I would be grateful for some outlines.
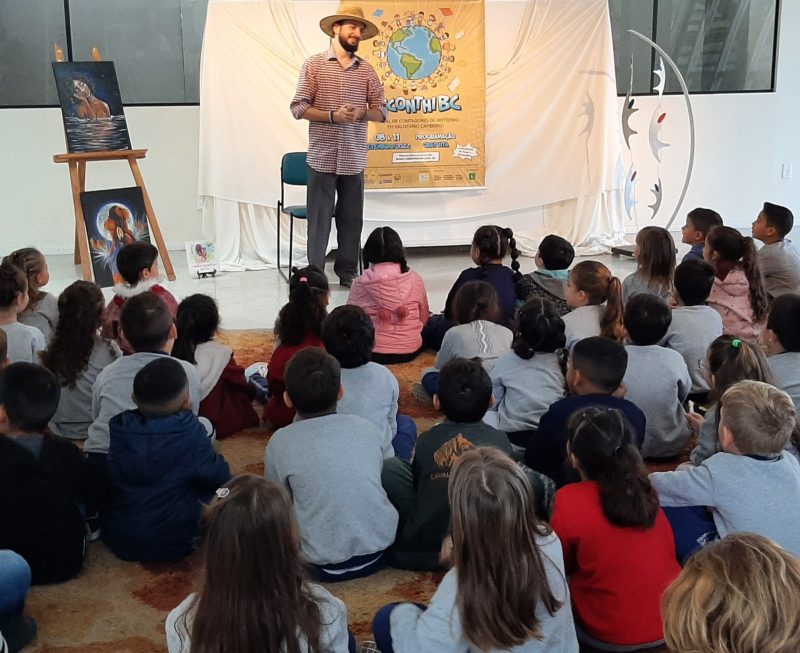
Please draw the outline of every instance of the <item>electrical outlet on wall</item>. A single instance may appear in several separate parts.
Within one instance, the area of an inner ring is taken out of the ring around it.
[[[793,164],[789,163],[782,163],[781,176],[782,179],[788,180],[793,178]]]

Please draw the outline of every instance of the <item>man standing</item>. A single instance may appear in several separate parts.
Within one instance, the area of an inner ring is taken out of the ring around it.
[[[338,248],[334,269],[342,286],[349,287],[356,276],[363,218],[364,176],[367,154],[367,120],[383,122],[388,118],[382,85],[373,67],[355,53],[361,40],[371,38],[377,34],[378,28],[365,18],[360,7],[341,5],[337,14],[323,18],[320,22],[321,29],[332,38],[331,47],[325,52],[312,56],[304,62],[290,110],[295,118],[309,120],[307,209],[308,221],[307,255],[309,263],[324,268],[332,216],[336,220]]]

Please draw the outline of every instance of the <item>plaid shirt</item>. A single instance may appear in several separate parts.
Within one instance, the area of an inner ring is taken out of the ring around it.
[[[332,46],[328,51],[312,56],[304,62],[298,82],[296,93],[290,105],[290,109],[295,119],[300,119],[307,109],[312,107],[324,111],[334,111],[348,103],[362,109],[380,107],[385,121],[387,116],[386,103],[382,85],[373,67],[361,57],[354,56],[351,65],[344,70],[340,65]],[[309,122],[308,164],[318,172],[342,175],[360,174],[365,169],[367,156],[367,120],[346,124],[333,124],[322,122]]]

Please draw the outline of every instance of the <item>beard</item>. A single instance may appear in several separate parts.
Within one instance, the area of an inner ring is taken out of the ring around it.
[[[350,44],[347,39],[343,38],[340,33],[338,36],[339,43],[344,50],[350,53],[355,53],[357,50],[360,42],[357,41],[355,45]]]

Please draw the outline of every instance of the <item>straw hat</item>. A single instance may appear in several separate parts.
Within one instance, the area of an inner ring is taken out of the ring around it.
[[[320,21],[320,27],[322,31],[330,37],[334,37],[333,24],[342,21],[351,20],[361,22],[365,26],[361,36],[362,39],[369,39],[376,35],[379,31],[376,25],[364,18],[363,10],[358,6],[350,4],[341,4],[338,10],[338,13],[324,18]]]

